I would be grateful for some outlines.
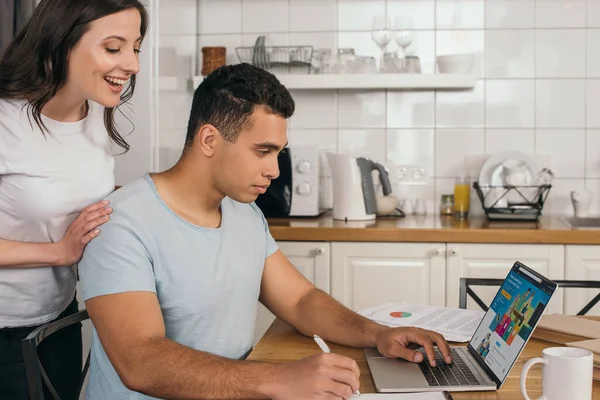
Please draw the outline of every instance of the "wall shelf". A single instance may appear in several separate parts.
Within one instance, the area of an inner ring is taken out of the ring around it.
[[[383,74],[302,74],[278,75],[277,77],[286,88],[296,90],[376,89],[402,90],[425,89],[433,90],[438,89],[469,89],[474,87],[476,82],[475,76],[471,74]],[[203,76],[195,76],[192,81],[194,90],[203,80]]]

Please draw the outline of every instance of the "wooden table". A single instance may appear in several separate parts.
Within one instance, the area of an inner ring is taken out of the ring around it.
[[[255,347],[248,358],[249,360],[284,363],[295,361],[320,351],[313,339],[300,334],[283,321],[276,319],[269,329]],[[454,400],[472,399],[487,400],[495,399],[502,400],[522,400],[519,383],[521,371],[525,362],[530,358],[541,356],[544,348],[558,345],[532,338],[529,342],[510,373],[502,388],[498,391],[480,392],[456,392],[452,393]],[[357,361],[361,372],[360,381],[360,392],[365,393],[374,393],[375,389],[362,350],[338,345],[330,344],[331,351],[347,356]],[[533,398],[539,397],[541,393],[541,369],[538,365],[530,370],[528,377],[528,395]],[[600,400],[600,382],[594,380],[593,387],[593,400]]]

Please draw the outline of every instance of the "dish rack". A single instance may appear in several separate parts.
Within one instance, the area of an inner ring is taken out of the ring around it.
[[[248,63],[269,71],[280,70],[284,70],[295,73],[310,73],[313,53],[313,46],[304,45],[288,46],[267,46],[257,45],[250,47],[236,47],[236,55],[241,63]]]
[[[538,221],[541,215],[544,204],[547,198],[552,185],[548,184],[539,185],[517,186],[494,186],[492,185],[482,188],[477,181],[472,185],[476,191],[488,219],[492,220],[521,221]],[[519,199],[519,201],[510,203],[506,201],[507,206],[501,206],[501,200],[510,198],[508,197],[513,197]],[[494,195],[495,199],[489,197]]]

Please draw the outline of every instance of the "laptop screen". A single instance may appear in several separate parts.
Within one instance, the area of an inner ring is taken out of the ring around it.
[[[469,344],[470,351],[478,360],[480,364],[490,370],[496,377],[495,381],[499,384],[505,379],[540,318],[556,288],[556,284],[533,271],[517,261],[512,268],[498,291]]]

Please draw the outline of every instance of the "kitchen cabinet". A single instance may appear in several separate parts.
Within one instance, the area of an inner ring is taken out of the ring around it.
[[[447,243],[446,248],[446,272],[447,276],[446,285],[446,307],[459,307],[459,283],[461,277],[482,278],[495,278],[504,279],[510,269],[517,260],[550,279],[564,279],[564,245],[530,245],[508,244],[457,244]],[[474,292],[489,306],[499,287],[473,287]],[[562,313],[563,307],[562,293],[558,291],[551,300],[545,312],[551,313]],[[480,309],[478,305],[469,298],[467,304],[467,308]]]
[[[446,263],[444,258],[445,244],[436,243],[355,243],[333,242],[331,246],[331,295],[349,308],[355,311],[389,301],[398,302],[402,301],[443,306],[445,301]]]
[[[278,242],[278,246],[282,252],[295,267],[310,281],[318,288],[327,293],[330,293],[330,244],[326,242]],[[257,308],[257,315],[255,329],[255,344],[261,338],[276,317],[264,306],[258,301]]]
[[[594,245],[567,245],[566,252],[565,279],[572,280],[593,280],[600,281],[600,246]],[[568,288],[564,289],[564,312],[567,314],[575,314],[581,310],[584,306],[598,294],[599,289],[590,289]],[[587,315],[600,315],[600,304],[598,304],[588,312]]]

